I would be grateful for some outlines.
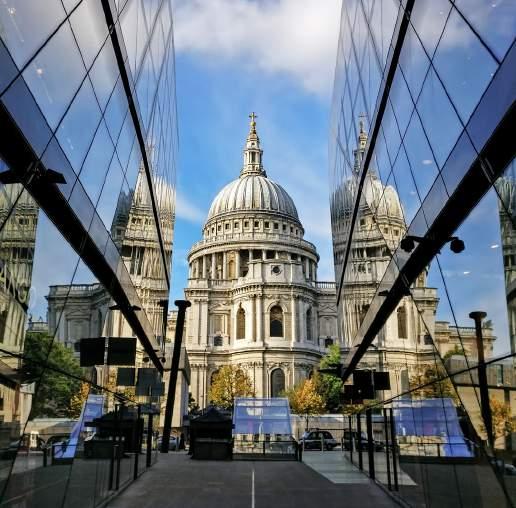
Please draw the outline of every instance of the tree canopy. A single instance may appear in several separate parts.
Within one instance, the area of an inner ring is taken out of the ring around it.
[[[73,352],[65,346],[46,334],[33,332],[27,332],[24,345],[24,358],[22,370],[24,378],[37,383],[37,391],[32,401],[31,418],[42,417],[77,417],[77,402],[80,397],[81,381],[65,375],[51,368],[53,367],[75,376],[81,377],[83,373],[79,363],[74,357]]]
[[[322,397],[326,412],[331,413],[339,413],[341,410],[341,404],[340,399],[343,383],[341,379],[335,375],[323,373],[315,373],[314,378],[315,386],[318,394]],[[341,363],[340,345],[334,344],[329,347],[326,355],[320,360],[320,369],[336,369]]]
[[[318,415],[324,413],[325,407],[324,401],[322,397],[318,392],[314,379],[307,379],[292,389],[286,391],[286,395],[288,398],[291,411],[295,414],[305,416],[308,424],[308,417]]]
[[[443,367],[431,366],[421,366],[418,372],[410,378],[410,385],[414,387],[423,386],[413,392],[413,396],[424,399],[429,398],[450,398],[456,401],[458,397],[454,387],[445,370]]]
[[[217,406],[226,409],[232,409],[235,398],[242,397],[254,397],[254,388],[251,380],[243,370],[239,366],[228,365],[220,368],[214,375],[212,384],[209,389],[209,400]]]

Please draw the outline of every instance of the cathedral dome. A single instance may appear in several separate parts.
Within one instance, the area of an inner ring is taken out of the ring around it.
[[[369,171],[365,178],[362,193],[363,200],[361,205],[371,210],[376,216],[394,218],[403,220],[403,213],[402,208],[397,191],[389,185],[385,187],[373,171]],[[334,206],[340,203],[345,215],[351,214],[353,210],[357,184],[356,179],[348,179],[340,189],[341,196],[334,196]]]
[[[364,184],[363,195],[368,206],[377,216],[386,216],[393,218],[403,219],[403,214],[401,204],[396,190],[390,185],[384,187],[382,183],[378,178],[374,172],[368,172]]]
[[[299,220],[296,208],[292,199],[286,191],[278,184],[269,179],[264,175],[256,175],[241,175],[240,178],[231,182],[222,189],[215,198],[211,205],[208,215],[208,220],[218,215],[232,212],[257,211],[272,212],[288,216],[296,220]]]
[[[256,130],[255,114],[253,114],[249,133],[244,151],[244,163],[239,178],[226,185],[218,194],[212,202],[208,215],[208,221],[217,216],[237,212],[263,212],[281,215],[299,222],[297,210],[292,199],[283,187],[268,178],[262,164],[263,150],[260,149],[260,142]]]

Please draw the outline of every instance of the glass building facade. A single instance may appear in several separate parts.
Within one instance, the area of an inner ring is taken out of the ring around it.
[[[156,435],[163,392],[162,373],[165,360],[164,322],[170,285],[177,144],[172,7],[169,0],[53,0],[37,2],[6,0],[0,4],[0,506],[98,506],[156,461]],[[88,349],[96,343],[100,358],[80,367]],[[136,344],[136,352],[125,358],[116,355],[117,344],[127,351]],[[105,362],[103,344],[109,344]]]
[[[376,1],[343,0],[329,146],[332,224],[340,332],[344,346],[344,378],[349,421],[348,454],[353,462],[411,506],[514,506],[516,502],[516,460],[515,295],[515,167],[516,7],[512,2],[396,0]],[[389,372],[388,376],[373,376],[378,372]]]

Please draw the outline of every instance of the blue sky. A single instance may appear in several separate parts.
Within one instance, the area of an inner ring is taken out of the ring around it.
[[[242,163],[242,152],[249,125],[248,115],[252,110],[258,114],[257,127],[264,152],[264,165],[269,177],[282,185],[295,200],[305,231],[305,238],[315,243],[321,256],[319,279],[334,280],[332,256],[327,175],[328,169],[327,156],[330,102],[338,36],[339,0],[328,1],[323,9],[315,0],[301,3],[290,0],[262,3],[263,9],[256,9],[256,2],[216,0],[212,2],[177,2],[175,16],[176,71],[180,145],[177,181],[176,219],[172,287],[172,299],[180,298],[187,281],[186,256],[191,245],[200,239],[202,227],[212,200],[224,185],[238,176]],[[241,32],[241,26],[253,26],[257,29]]]

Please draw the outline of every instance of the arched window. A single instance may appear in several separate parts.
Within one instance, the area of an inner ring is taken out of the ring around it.
[[[270,314],[270,337],[283,337],[283,312],[280,306],[275,306],[271,307]]]
[[[333,339],[329,338],[326,338],[324,342],[325,342],[325,347],[327,348],[333,345]]]
[[[232,260],[231,259],[228,263],[228,278],[230,279],[234,279],[235,277],[235,262]]]
[[[237,333],[236,339],[245,339],[245,313],[244,309],[240,308],[239,308],[237,312],[237,318],[236,316],[237,322],[237,329],[236,333]]]
[[[285,375],[282,369],[276,367],[271,373],[271,397],[280,397],[285,390]]]
[[[213,338],[213,345],[216,346],[223,346],[223,337],[218,335]]]
[[[306,334],[307,340],[311,340],[313,339],[312,334],[312,313],[311,308],[309,308],[306,313]]]
[[[399,338],[405,339],[408,338],[407,331],[407,315],[406,310],[404,306],[402,306],[398,308],[397,312],[398,330],[398,334]]]

